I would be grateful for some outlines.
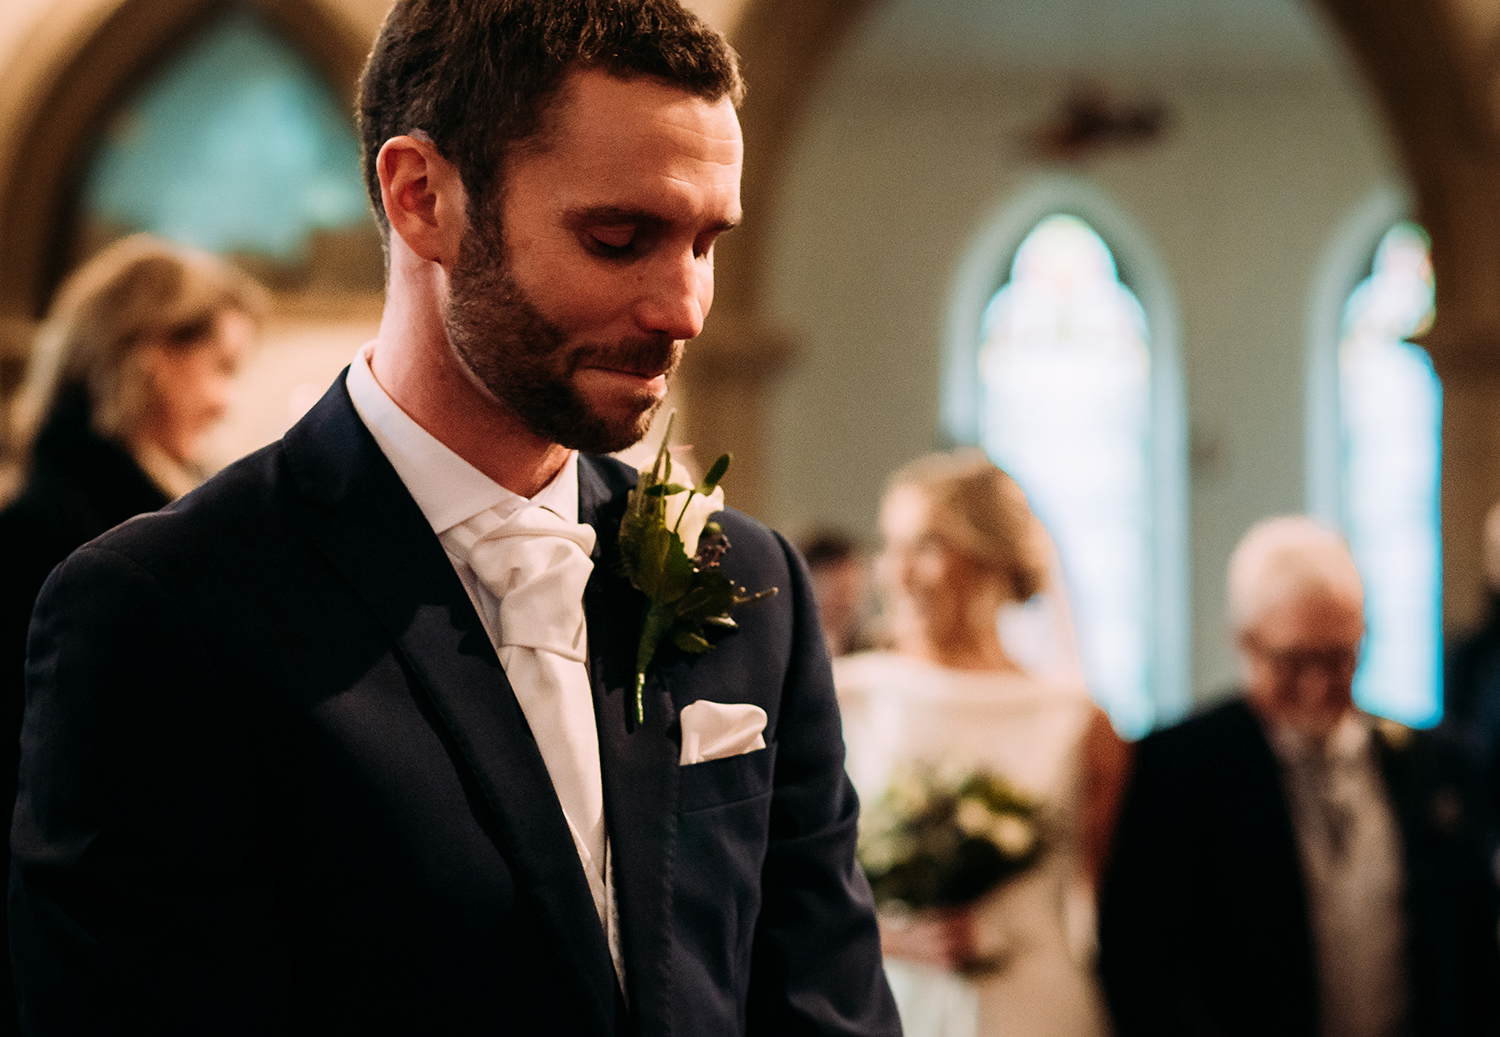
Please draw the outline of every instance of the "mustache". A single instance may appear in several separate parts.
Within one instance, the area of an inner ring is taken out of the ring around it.
[[[574,352],[570,360],[571,373],[583,367],[598,367],[644,375],[671,374],[678,368],[684,352],[683,343],[666,337],[648,336],[630,340],[581,348]]]

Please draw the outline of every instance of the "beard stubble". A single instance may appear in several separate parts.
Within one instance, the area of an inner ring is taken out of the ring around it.
[[[608,343],[582,343],[569,348],[565,332],[543,314],[514,278],[502,231],[476,230],[472,222],[450,275],[450,296],[445,321],[448,338],[459,360],[481,384],[532,431],[559,445],[589,453],[610,453],[627,448],[643,439],[663,401],[645,388],[622,406],[623,415],[602,414],[579,392],[574,378],[580,368],[593,366],[626,371],[665,371],[669,379],[681,360],[682,344],[662,335]],[[499,228],[498,220],[486,219],[487,226]]]

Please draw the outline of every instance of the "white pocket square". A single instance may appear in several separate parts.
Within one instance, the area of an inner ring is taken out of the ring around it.
[[[700,700],[685,706],[680,713],[682,736],[680,765],[694,764],[748,753],[767,747],[763,735],[768,716],[761,707],[751,704],[729,704]]]

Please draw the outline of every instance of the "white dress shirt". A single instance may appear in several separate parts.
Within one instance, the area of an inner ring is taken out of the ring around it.
[[[440,540],[500,658],[539,745],[555,786],[570,792],[559,797],[589,884],[622,990],[624,977],[607,835],[603,830],[597,733],[592,722],[592,700],[587,701],[587,717],[573,717],[567,726],[575,735],[565,745],[539,735],[561,727],[553,705],[541,701],[528,684],[534,668],[515,664],[515,650],[504,646],[496,622],[500,604],[469,564],[467,550],[475,525],[491,526],[513,517],[529,506],[541,506],[572,525],[578,522],[577,453],[572,451],[559,474],[530,500],[505,489],[433,437],[397,405],[376,380],[369,366],[374,344],[363,346],[351,365],[346,384],[355,409]],[[581,774],[586,793],[574,794]]]

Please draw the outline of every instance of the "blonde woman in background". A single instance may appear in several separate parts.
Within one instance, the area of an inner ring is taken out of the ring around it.
[[[23,705],[25,641],[32,607],[45,577],[74,549],[134,515],[158,509],[198,484],[205,436],[226,410],[230,383],[255,339],[267,302],[265,291],[251,279],[214,257],[139,234],[109,246],[66,280],[37,336],[12,431],[24,479],[17,497],[0,513],[0,711],[0,798],[7,823],[15,794],[17,747]],[[8,957],[0,966],[0,1013],[15,1023]],[[9,849],[0,855],[0,874],[9,874]]]
[[[1042,679],[1023,669],[1003,647],[996,620],[1004,605],[1028,601],[1047,585],[1050,543],[1017,484],[976,450],[926,456],[895,474],[880,511],[884,549],[878,566],[893,650],[857,654],[835,662],[851,776],[866,805],[880,797],[897,766],[940,765],[947,771],[983,769],[999,774],[1040,804],[1047,848],[1037,865],[963,911],[882,921],[882,945],[908,1037],[1097,1037],[1109,1030],[1094,972],[1094,894],[1126,773],[1127,750],[1080,682]],[[963,974],[979,961],[992,967],[971,980]]]

